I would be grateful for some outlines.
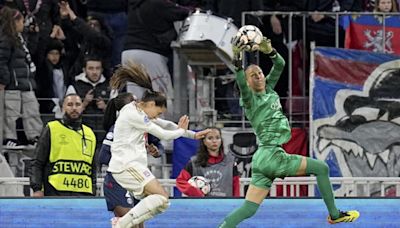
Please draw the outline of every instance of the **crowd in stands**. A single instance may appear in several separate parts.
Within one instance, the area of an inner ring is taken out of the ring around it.
[[[0,0],[0,98],[5,104],[0,109],[4,116],[1,131],[3,135],[3,147],[14,149],[37,145],[41,132],[49,132],[48,127],[44,127],[48,121],[63,118],[61,105],[67,93],[77,93],[82,101],[82,123],[92,129],[96,137],[97,145],[101,145],[106,133],[103,128],[103,116],[112,92],[109,86],[109,80],[117,66],[132,61],[143,65],[151,77],[154,89],[167,94],[168,106],[171,110],[173,94],[171,41],[178,37],[173,22],[183,20],[195,9],[210,10],[217,15],[233,18],[237,27],[241,26],[241,13],[245,11],[320,11],[397,12],[400,0],[311,0],[291,1],[251,0],[247,1],[235,0],[179,0],[175,1],[157,0],[60,0]],[[249,16],[246,21],[259,27],[265,36],[271,39],[273,45],[285,60],[289,57],[288,43],[301,40],[303,35],[301,18],[294,18],[292,41],[288,41],[288,18],[280,15],[268,15],[260,17]],[[322,15],[314,14],[307,19],[307,42],[316,41],[318,45],[335,46],[335,22],[333,18]],[[281,78],[276,87],[277,92],[282,98],[288,95],[288,69],[286,65]],[[235,110],[240,113],[238,104],[231,104],[224,101],[217,101],[218,113],[226,113]],[[219,93],[233,90],[234,83],[223,84],[217,81],[216,97],[228,95]],[[271,66],[266,55],[260,55],[261,69],[267,73]],[[127,91],[140,98],[143,91],[133,84],[128,84]],[[185,182],[191,175],[190,163],[179,177]],[[217,153],[215,160],[211,163],[216,164],[223,159]],[[17,133],[18,128],[25,129],[23,135]],[[181,189],[189,188],[185,183],[181,183]],[[171,113],[169,109],[165,117],[172,117]],[[233,195],[237,195],[237,190],[233,189]],[[236,176],[237,169],[231,174]],[[37,185],[34,190],[39,190]]]

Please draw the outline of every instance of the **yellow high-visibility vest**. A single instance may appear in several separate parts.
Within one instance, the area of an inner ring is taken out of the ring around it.
[[[51,165],[51,169],[48,178],[49,183],[58,191],[66,191],[88,193],[93,193],[92,184],[92,166],[96,145],[96,138],[93,132],[89,127],[82,125],[83,130],[75,131],[65,126],[58,121],[52,121],[48,123],[50,131],[50,150],[49,161]]]

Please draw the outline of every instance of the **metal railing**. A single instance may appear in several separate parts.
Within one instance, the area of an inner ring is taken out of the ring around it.
[[[388,188],[394,190],[390,196],[400,197],[400,177],[331,177],[330,180],[334,187],[338,185],[341,187],[335,191],[335,196],[346,197],[384,197],[388,195],[387,192]],[[316,177],[288,177],[284,179],[277,178],[273,183],[270,190],[270,197],[276,197],[280,196],[285,197],[313,197],[318,196],[315,190],[317,186]],[[0,177],[0,191],[3,195],[0,196],[23,196],[22,192],[23,186],[29,186],[29,178],[25,177],[8,178]],[[175,179],[158,179],[172,197],[174,192],[174,187],[176,187]],[[240,195],[244,197],[246,187],[250,184],[251,178],[240,178]],[[97,196],[103,196],[103,178],[97,178]],[[300,193],[300,186],[307,186],[307,195],[301,195]],[[21,190],[21,192],[2,191],[2,189],[7,187]],[[280,185],[283,190],[281,194],[278,193],[278,188]],[[378,191],[371,189],[379,189]]]
[[[266,16],[278,15],[284,18],[281,23],[286,25],[283,30],[285,37],[282,41],[289,51],[286,59],[288,74],[288,95],[280,98],[286,103],[286,114],[291,124],[298,126],[308,127],[308,115],[309,97],[307,88],[308,84],[307,82],[309,65],[306,57],[309,55],[309,51],[310,41],[308,24],[311,20],[309,19],[314,15],[323,15],[333,21],[332,38],[332,47],[338,47],[343,41],[340,35],[340,25],[339,20],[341,16],[356,15],[363,15],[380,16],[383,18],[382,29],[384,34],[387,27],[384,19],[393,16],[400,16],[400,13],[354,12],[308,12],[258,11],[242,12],[242,25],[246,24],[245,18],[250,15],[260,18]],[[190,104],[188,113],[192,116],[192,121],[207,122],[211,120],[224,125],[228,124],[245,129],[248,123],[242,113],[228,113],[233,119],[226,118],[220,113],[215,113],[216,117],[210,115],[210,109],[213,110],[220,108],[215,106],[215,101],[235,101],[239,98],[227,97],[216,97],[214,92],[216,88],[214,80],[232,77],[232,74],[220,75],[216,73],[217,69],[212,70],[208,75],[204,75],[204,70],[194,70],[200,68],[198,67],[193,69],[196,75],[191,86],[197,95],[190,97],[175,97],[174,99],[184,100],[184,103],[199,103],[191,109]],[[291,51],[294,45],[294,39],[302,40],[301,45],[302,46],[301,73],[303,78],[300,82],[301,94],[294,95],[292,89],[294,85],[293,76],[294,71],[299,69],[293,69],[293,52]],[[301,36],[294,38],[293,30],[298,29],[300,25]],[[381,40],[383,44],[387,41],[385,35]],[[204,87],[208,88],[209,93],[204,92]],[[255,60],[260,60],[257,54]],[[187,89],[186,83],[182,88]],[[214,68],[221,68],[219,65]],[[209,101],[209,103],[204,103],[204,101]]]

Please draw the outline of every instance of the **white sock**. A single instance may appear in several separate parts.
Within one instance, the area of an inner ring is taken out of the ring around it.
[[[143,199],[133,208],[129,212],[119,219],[119,224],[122,228],[129,227],[139,224],[153,217],[153,216],[162,212],[168,207],[168,199],[161,195],[157,194],[153,194],[148,196]]]

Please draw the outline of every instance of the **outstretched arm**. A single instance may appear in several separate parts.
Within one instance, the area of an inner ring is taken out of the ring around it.
[[[148,126],[144,130],[160,139],[167,140],[172,140],[181,137],[185,133],[185,129],[179,128],[178,128],[174,130],[166,130],[154,123],[150,122]]]
[[[271,69],[269,73],[266,77],[266,81],[268,85],[273,89],[276,85],[284,69],[285,63],[285,62],[281,55],[278,53],[276,51],[272,46],[271,44],[271,40],[264,37],[263,40],[260,45],[260,51],[269,56],[273,63],[273,67]]]
[[[179,128],[177,124],[171,121],[166,120],[158,118],[152,121],[154,122],[154,123],[163,128],[167,130],[174,130]],[[204,136],[211,130],[207,129],[202,131],[196,132],[190,130],[186,130],[184,134],[183,133],[183,137],[195,139],[199,139],[204,138]],[[184,117],[183,115],[180,119],[185,118],[185,121],[188,121],[186,114]]]
[[[175,130],[179,128],[177,124],[171,121],[162,119],[160,118],[156,118],[158,119],[153,120],[153,122],[162,128],[166,129],[167,130]],[[183,135],[184,137],[191,138],[193,139],[195,136],[195,132],[190,130],[186,130],[184,134]]]
[[[245,74],[242,63],[242,53],[244,49],[244,47],[241,42],[239,38],[236,36],[232,41],[232,48],[234,56],[233,59],[233,63],[235,67],[236,82],[238,85],[240,92],[240,96],[242,100],[245,107],[251,106],[250,105],[251,97],[252,93],[250,89],[247,85]]]

